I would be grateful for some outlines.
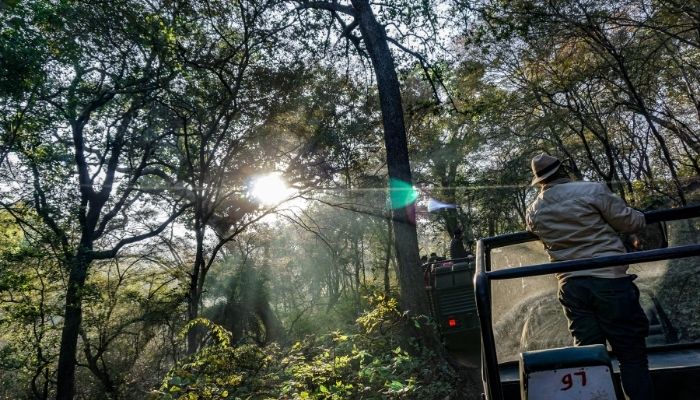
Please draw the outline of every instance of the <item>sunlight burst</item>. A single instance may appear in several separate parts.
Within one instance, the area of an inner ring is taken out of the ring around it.
[[[278,204],[288,199],[294,195],[295,191],[287,186],[287,184],[279,173],[274,173],[260,176],[258,176],[252,179],[248,192],[252,198],[264,205],[270,206]]]

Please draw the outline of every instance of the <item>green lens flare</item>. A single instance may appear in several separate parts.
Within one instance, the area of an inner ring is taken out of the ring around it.
[[[395,178],[391,178],[389,182],[389,192],[390,208],[395,209],[402,208],[414,203],[419,196],[418,192],[411,184]]]

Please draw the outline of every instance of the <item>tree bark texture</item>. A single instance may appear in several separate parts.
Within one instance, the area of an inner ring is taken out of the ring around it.
[[[385,29],[376,19],[367,0],[352,0],[359,26],[376,75],[384,130],[384,136],[389,177],[411,184],[412,178],[409,160],[407,138],[404,122],[399,81],[396,74],[394,61],[388,43]],[[415,209],[413,205],[392,209],[394,241],[398,263],[398,277],[401,290],[400,303],[402,309],[413,315],[422,314],[429,315],[429,308],[422,281],[422,272],[419,265],[418,243],[415,222]]]
[[[56,398],[59,400],[72,400],[74,391],[75,369],[78,337],[82,320],[82,290],[84,286],[90,261],[89,259],[79,252],[71,264],[71,268],[66,295],[64,322],[61,338],[57,376],[57,394]]]

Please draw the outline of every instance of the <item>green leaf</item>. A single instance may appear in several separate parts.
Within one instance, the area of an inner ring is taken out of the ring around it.
[[[397,381],[392,381],[389,386],[390,390],[395,391],[399,391],[403,389],[405,385],[401,382]]]

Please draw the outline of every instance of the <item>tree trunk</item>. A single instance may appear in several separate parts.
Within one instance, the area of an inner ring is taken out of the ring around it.
[[[194,225],[196,244],[195,258],[190,276],[188,299],[188,321],[191,321],[199,317],[199,309],[202,293],[203,280],[206,273],[205,269],[204,242],[206,225],[202,220],[203,211],[201,189],[197,191],[197,197],[195,209]],[[197,325],[187,332],[187,347],[186,351],[188,355],[194,354],[197,349],[201,330]]]
[[[268,343],[284,341],[285,339],[285,333],[284,326],[270,306],[267,296],[260,296],[259,292],[257,295],[256,308],[256,312],[265,327],[265,342]]]
[[[387,219],[387,239],[385,255],[384,274],[383,278],[384,282],[384,292],[386,296],[390,296],[390,267],[392,255],[392,244],[393,240],[392,227],[391,219]]]
[[[77,344],[82,317],[82,294],[87,274],[87,270],[90,264],[90,260],[79,250],[74,259],[70,261],[71,267],[66,294],[66,301],[64,319],[64,324],[62,332],[58,363],[56,400],[72,400],[74,391],[75,372]]]
[[[191,321],[195,319],[199,316],[199,307],[200,297],[199,292],[196,287],[196,281],[191,282],[190,291],[188,298],[188,321]],[[190,329],[187,333],[187,347],[186,351],[188,355],[194,354],[198,346],[198,335],[199,329],[195,326]]]
[[[390,178],[398,179],[408,184],[412,184],[412,176],[409,161],[407,140],[402,108],[400,88],[393,58],[389,48],[385,30],[377,21],[367,0],[352,0],[361,32],[374,68],[377,81],[383,122],[388,171]],[[401,309],[413,315],[429,315],[428,301],[422,283],[422,276],[419,266],[419,258],[414,205],[410,205],[392,210],[394,241],[398,263],[398,275],[401,292],[400,301]]]
[[[99,363],[99,355],[95,354],[95,355],[92,354],[90,348],[86,342],[85,336],[82,337],[84,341],[83,346],[88,367],[88,368],[93,374],[99,380],[103,387],[106,398],[117,400],[119,397],[119,393],[115,383],[111,376],[110,376],[107,368],[100,368]]]

